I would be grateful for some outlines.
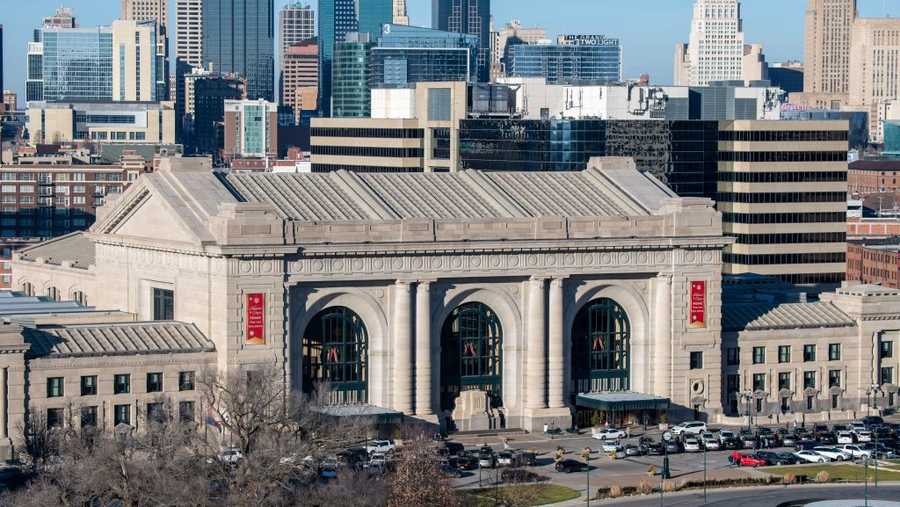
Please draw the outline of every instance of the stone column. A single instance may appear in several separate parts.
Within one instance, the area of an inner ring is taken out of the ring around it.
[[[412,413],[412,395],[413,391],[412,362],[412,339],[411,288],[409,283],[405,281],[397,281],[394,287],[394,308],[393,331],[394,338],[393,363],[393,408],[407,414]]]
[[[534,278],[529,281],[527,325],[527,350],[525,394],[526,408],[533,409],[545,408],[547,349],[545,330],[546,319],[545,290],[545,278]]]
[[[564,393],[565,379],[564,321],[564,295],[563,290],[564,280],[560,278],[555,278],[550,281],[548,329],[549,340],[548,367],[548,382],[549,386],[548,403],[550,408],[560,408],[565,407]]]
[[[416,292],[416,322],[415,365],[416,379],[415,406],[417,415],[431,415],[435,412],[432,397],[432,363],[431,324],[430,281],[419,281]]]
[[[671,388],[672,334],[672,276],[667,274],[660,274],[654,281],[653,321],[654,353],[654,394],[658,396],[671,397],[672,392]]]

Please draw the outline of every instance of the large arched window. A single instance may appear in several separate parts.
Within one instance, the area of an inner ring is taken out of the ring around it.
[[[303,337],[303,381],[302,388],[305,393],[312,393],[323,383],[327,383],[330,390],[328,403],[336,404],[367,403],[367,357],[368,337],[365,325],[360,317],[353,311],[345,307],[333,307],[318,313],[308,324]]]
[[[589,303],[579,311],[573,324],[572,335],[572,372],[574,387],[574,394],[593,392],[624,391],[629,389],[630,345],[630,322],[623,308],[614,301],[607,298],[600,298]]]
[[[481,303],[466,303],[453,310],[443,325],[441,347],[441,410],[453,410],[456,399],[460,392],[467,390],[481,390],[488,392],[493,407],[502,407],[502,352],[503,336],[501,324],[495,312],[489,307]]]

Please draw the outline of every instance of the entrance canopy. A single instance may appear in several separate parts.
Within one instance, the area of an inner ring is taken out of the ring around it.
[[[584,408],[605,411],[628,411],[651,410],[668,410],[670,403],[669,399],[645,394],[630,392],[611,392],[607,393],[582,393],[577,395],[576,404],[579,408]]]

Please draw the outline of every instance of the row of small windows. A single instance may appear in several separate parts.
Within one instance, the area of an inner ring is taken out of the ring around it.
[[[847,192],[783,192],[749,193],[731,193],[721,192],[717,194],[717,200],[721,202],[729,202],[759,204],[778,203],[806,203],[845,202],[847,198]]]
[[[354,146],[311,146],[311,154],[318,155],[348,156],[369,157],[415,158],[421,158],[423,153],[422,148],[400,148],[378,147]]]
[[[65,377],[48,377],[47,382],[47,398],[65,397]],[[80,376],[80,396],[93,396],[98,394],[98,378],[95,374],[88,376]],[[117,395],[131,393],[131,374],[114,374],[113,379],[113,393]],[[151,372],[146,374],[146,393],[163,392],[163,372]],[[191,391],[195,389],[195,371],[181,371],[178,377],[178,391]]]
[[[832,273],[803,273],[783,274],[773,275],[782,280],[794,284],[828,284],[839,283],[845,280],[846,277],[844,272],[834,272]]]
[[[743,254],[723,253],[723,262],[732,264],[753,265],[803,264],[824,263],[844,263],[847,255],[843,252],[817,252],[815,253],[802,253],[796,254],[792,253],[770,254]]]
[[[801,152],[797,151],[780,151],[776,152],[719,152],[719,161],[724,162],[831,162],[847,162],[847,151],[841,151]]]
[[[315,127],[310,130],[310,137],[331,137],[374,138],[409,139],[421,139],[425,136],[423,129],[398,129],[376,128],[339,128]]]
[[[43,184],[51,183],[55,181],[60,182],[72,181],[76,182],[95,181],[125,181],[125,176],[121,173],[89,173],[89,179],[85,172],[64,173],[66,172],[55,173],[43,172],[39,173],[20,171],[18,172],[0,172],[0,180],[5,181],[38,181]]]
[[[847,141],[849,138],[849,132],[845,130],[830,130],[826,131],[719,131],[719,141],[744,141],[755,142],[814,141]]]
[[[164,402],[147,402],[146,407],[147,421],[163,423],[168,419]],[[115,427],[122,424],[131,425],[131,418],[132,406],[128,404],[114,404],[113,409],[113,423]],[[80,427],[85,428],[98,426],[98,406],[86,406],[80,408]],[[48,429],[65,427],[65,408],[48,408],[46,414],[46,422]],[[178,418],[181,423],[195,422],[195,401],[180,401],[178,405]]]
[[[781,224],[804,223],[841,223],[846,222],[847,212],[815,212],[793,213],[726,213],[723,213],[723,221],[727,223],[758,224]]]
[[[814,243],[841,243],[846,242],[847,233],[843,232],[832,232],[830,233],[791,233],[769,234],[739,234],[733,235],[736,239],[736,243],[741,244],[753,245],[772,244],[791,244]]]
[[[731,347],[726,349],[726,366],[740,366],[740,347]],[[816,361],[817,353],[817,344],[804,344],[802,350],[802,356],[803,362],[812,362]],[[792,345],[781,345],[777,347],[778,353],[778,364],[790,363],[792,356]],[[752,348],[752,364],[757,365],[766,363],[766,346],[757,346]],[[842,345],[839,343],[828,344],[828,361],[840,361],[842,357]]]
[[[761,172],[718,172],[717,179],[721,182],[758,183],[787,183],[810,182],[847,182],[847,171],[817,171]]]

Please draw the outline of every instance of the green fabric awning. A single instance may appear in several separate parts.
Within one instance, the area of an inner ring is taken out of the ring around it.
[[[606,411],[663,410],[668,410],[670,403],[669,398],[660,397],[638,393],[630,392],[610,392],[608,393],[582,393],[577,395],[576,404],[578,407]]]

